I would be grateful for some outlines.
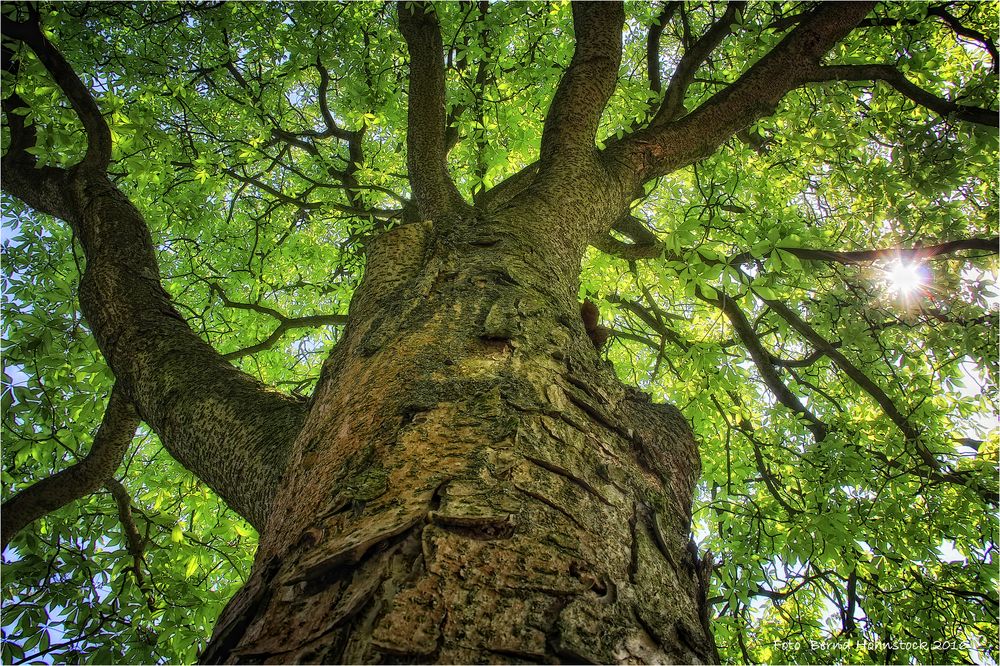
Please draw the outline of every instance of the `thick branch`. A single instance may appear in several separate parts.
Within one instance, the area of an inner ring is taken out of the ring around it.
[[[612,226],[615,231],[631,238],[635,242],[627,243],[619,240],[608,234],[591,241],[592,245],[603,252],[626,260],[647,259],[660,257],[664,255],[665,246],[647,226],[638,218],[628,213]]]
[[[6,20],[2,22],[2,33],[4,37],[25,43],[34,51],[57,85],[63,92],[82,123],[86,132],[88,146],[82,164],[102,170],[110,163],[112,146],[110,130],[90,92],[82,82],[62,55],[45,37],[37,20],[37,16],[33,16],[32,20],[22,23]]]
[[[650,124],[656,126],[665,124],[684,113],[683,98],[692,81],[697,70],[708,57],[731,32],[731,27],[737,11],[741,11],[746,2],[729,2],[722,16],[688,49],[684,53],[668,85],[662,104]]]
[[[609,145],[604,153],[605,163],[624,179],[631,179],[633,192],[646,180],[665,174],[709,156],[725,141],[760,118],[772,114],[780,101],[789,91],[805,82],[807,76],[827,51],[851,31],[868,14],[873,2],[830,2],[821,4],[773,49],[732,84],[717,93],[691,113],[676,121],[647,128]]]
[[[157,433],[170,454],[218,493],[229,505],[259,529],[264,526],[274,491],[287,460],[288,446],[300,427],[305,413],[304,403],[272,391],[231,365],[190,329],[162,288],[153,243],[142,215],[109,179],[103,168],[102,141],[88,139],[88,158],[70,170],[56,170],[61,185],[57,205],[47,206],[50,184],[37,179],[28,162],[15,158],[4,163],[15,167],[13,174],[4,172],[3,190],[46,212],[56,213],[72,226],[88,260],[80,284],[80,307],[121,389],[145,422]],[[41,59],[86,123],[88,132],[100,130],[93,115],[97,107],[86,88],[47,41],[39,46]],[[21,26],[29,40],[37,41],[28,28]]]
[[[498,210],[522,192],[529,188],[538,174],[539,165],[537,161],[523,167],[517,172],[511,175],[491,189],[486,191],[481,197],[478,206],[487,210]]]
[[[194,333],[178,313],[161,286],[152,241],[142,216],[103,174],[75,173],[74,190],[82,219],[74,227],[84,247],[88,263],[80,285],[80,306],[92,329],[99,346],[118,380],[124,383],[141,416],[159,436],[170,454],[216,491],[235,510],[260,529],[264,525],[275,488],[287,459],[287,448],[300,426],[306,409],[300,402],[271,391],[227,362],[212,347]]]
[[[808,82],[850,81],[884,81],[900,93],[917,104],[927,108],[942,116],[993,127],[1000,127],[1000,116],[997,111],[959,104],[938,96],[918,86],[907,79],[902,72],[892,65],[884,64],[867,64],[865,65],[842,65],[819,67],[814,68],[807,77]]]
[[[590,158],[593,154],[596,135],[602,113],[616,86],[622,50],[621,39],[624,16],[623,5],[619,2],[575,2],[572,6],[576,44],[572,60],[560,82],[546,116],[540,150],[541,171],[545,171],[559,160],[574,159],[581,155]]]
[[[95,435],[89,452],[83,460],[57,473],[38,482],[15,495],[0,506],[3,518],[0,524],[0,549],[5,548],[13,537],[22,529],[37,519],[95,491],[113,475],[134,436],[139,420],[137,413],[125,397],[121,388],[116,385],[112,392],[102,421]]]
[[[447,172],[446,110],[445,105],[445,67],[440,25],[432,7],[425,3],[401,2],[397,5],[400,28],[408,47],[409,57],[409,81],[407,127],[407,165],[410,182],[422,218],[431,219],[465,210],[467,206]]]

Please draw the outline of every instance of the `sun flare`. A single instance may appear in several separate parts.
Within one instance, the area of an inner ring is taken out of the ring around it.
[[[890,265],[886,273],[889,289],[899,297],[906,298],[916,295],[926,284],[926,275],[920,264],[897,261]]]

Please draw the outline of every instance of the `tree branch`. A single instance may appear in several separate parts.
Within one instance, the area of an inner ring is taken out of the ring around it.
[[[65,219],[71,216],[72,212],[66,197],[67,191],[66,170],[45,165],[39,167],[36,157],[28,151],[38,144],[35,123],[25,123],[25,114],[30,113],[30,108],[18,94],[13,91],[0,102],[10,134],[10,141],[7,152],[2,156],[3,189],[41,212]],[[3,69],[16,81],[19,71],[19,63],[12,49],[5,45],[0,48]]]
[[[604,108],[615,88],[622,51],[621,36],[625,13],[620,2],[577,2],[572,5],[576,40],[574,55],[556,90],[545,118],[537,171],[530,165],[479,199],[483,207],[497,211],[499,199],[509,203],[503,222],[514,226],[522,225],[527,218],[522,212],[531,209],[533,218],[544,209],[552,224],[560,228],[560,234],[537,234],[534,240],[539,246],[548,245],[546,250],[575,264],[579,259],[570,257],[583,251],[607,220],[619,217],[624,209],[623,200],[632,200],[620,192],[622,182],[611,178],[595,147],[596,134]]]
[[[18,22],[7,20],[2,21],[2,33],[4,37],[27,44],[35,53],[57,85],[62,90],[84,127],[87,139],[87,150],[82,164],[97,169],[104,170],[110,162],[112,147],[111,132],[96,103],[88,90],[59,51],[45,37],[38,22],[37,10],[30,10],[31,18],[25,22]]]
[[[841,65],[816,67],[807,75],[807,81],[813,83],[837,81],[882,81],[887,83],[900,93],[917,104],[931,110],[944,117],[994,127],[1000,126],[1000,116],[997,111],[959,104],[938,96],[918,86],[907,79],[902,72],[892,65],[884,64],[867,64],[863,65]]]
[[[716,298],[709,298],[699,287],[695,293],[697,298],[722,310],[747,350],[765,384],[779,402],[806,420],[806,426],[812,433],[816,441],[822,441],[829,434],[829,427],[802,404],[798,397],[784,384],[769,360],[771,355],[765,350],[752,326],[736,303],[729,297],[721,292]],[[867,450],[868,454],[891,469],[900,469],[919,478],[936,483],[949,483],[969,487],[974,478],[965,473],[945,470],[921,441],[915,439],[920,460],[923,464],[911,469],[904,467],[899,461],[891,459],[881,451]],[[975,483],[971,488],[987,502],[996,505],[1000,499],[998,493]],[[822,349],[826,355],[836,362],[842,356],[833,344],[827,343]],[[904,432],[908,438],[916,431],[908,427]],[[855,379],[844,367],[837,363],[844,372]],[[770,306],[773,301],[763,301]],[[779,307],[784,305],[778,301]]]
[[[283,319],[268,338],[256,344],[236,351],[223,354],[223,358],[230,361],[270,349],[290,330],[301,328],[310,328],[322,326],[342,326],[347,324],[347,315],[311,315],[301,317],[287,318]]]
[[[978,42],[989,54],[991,58],[991,69],[996,73],[998,66],[998,52],[994,41],[982,32],[964,26],[959,19],[947,11],[947,3],[934,6],[927,6],[927,16],[936,16],[949,26],[956,35]],[[921,19],[899,19],[888,17],[879,17],[864,20],[858,23],[858,28],[910,26],[921,24]],[[800,13],[774,21],[767,27],[772,30],[783,31],[801,21],[806,14]]]
[[[321,314],[296,317],[289,317],[269,307],[253,303],[243,303],[230,300],[221,288],[213,282],[208,285],[212,292],[218,294],[224,305],[228,307],[252,311],[264,314],[278,320],[279,324],[271,334],[264,340],[251,346],[236,351],[223,354],[223,358],[231,361],[269,349],[280,340],[287,331],[299,328],[306,328],[322,326],[342,326],[347,324],[348,316],[337,314]]]
[[[832,263],[851,264],[865,263],[881,260],[896,260],[914,262],[933,258],[965,250],[980,250],[997,254],[1000,250],[1000,237],[973,237],[973,238],[953,240],[933,245],[915,245],[909,248],[890,248],[853,251],[835,251],[805,248],[791,248],[783,247],[777,248],[794,255],[800,259]],[[728,261],[732,265],[738,265],[752,259],[751,255],[745,253],[735,256]]]
[[[822,441],[827,436],[828,428],[821,420],[803,405],[799,399],[783,382],[771,362],[771,354],[765,350],[752,326],[740,308],[732,298],[720,292],[716,297],[709,297],[698,287],[695,294],[699,299],[716,307],[724,313],[749,354],[765,384],[780,403],[804,418],[808,422],[806,427],[811,431],[817,441]]]
[[[1000,64],[1000,57],[994,41],[982,32],[964,26],[957,17],[948,12],[946,4],[928,7],[927,14],[941,18],[958,36],[978,42],[990,55],[992,66],[992,71],[996,73]]]
[[[107,479],[103,485],[111,494],[115,502],[121,526],[126,539],[126,547],[133,560],[132,570],[137,585],[146,595],[146,600],[150,610],[155,610],[155,601],[150,586],[146,584],[144,571],[145,561],[144,557],[145,543],[138,531],[131,509],[131,498],[121,483],[112,477]]]
[[[117,385],[112,391],[101,423],[94,437],[90,450],[84,459],[69,467],[28,487],[4,502],[0,508],[3,518],[0,524],[0,549],[6,548],[11,539],[22,529],[35,520],[95,491],[114,474],[134,436],[139,420],[137,413],[125,397],[122,388]]]
[[[714,50],[731,31],[731,26],[737,11],[741,11],[745,6],[746,2],[728,2],[723,14],[690,48],[686,49],[669,83],[662,104],[651,122],[651,126],[659,126],[668,123],[684,112],[683,98],[697,70]]]
[[[650,91],[659,94],[662,90],[662,86],[659,57],[661,36],[664,29],[682,2],[671,1],[666,3],[658,14],[654,23],[650,28],[647,35],[646,58]]]
[[[659,258],[664,254],[665,246],[645,224],[642,220],[631,214],[625,214],[613,227],[614,231],[627,236],[632,239],[635,243],[627,243],[619,240],[608,234],[591,241],[591,245],[603,252],[627,260]]]
[[[344,141],[350,142],[361,139],[357,136],[363,132],[363,129],[353,133],[338,126],[330,110],[328,102],[328,96],[330,81],[330,76],[328,71],[322,62],[321,56],[317,54],[315,66],[320,77],[320,84],[318,90],[318,100],[322,118],[326,127],[325,135],[332,136]]]
[[[802,359],[784,359],[771,354],[770,360],[772,365],[785,368],[797,368],[808,367],[814,364],[826,355],[824,351],[820,350],[815,350]]]
[[[459,213],[469,208],[447,172],[447,161],[444,54],[439,22],[431,6],[427,3],[400,2],[397,6],[400,29],[407,44],[409,55],[409,81],[407,123],[407,166],[410,181],[420,214],[424,219],[434,219],[446,215]]]
[[[890,260],[916,262],[935,258],[967,250],[976,250],[996,254],[1000,253],[1000,237],[973,237],[929,245],[917,244],[911,247],[880,248],[854,251],[842,251],[795,247],[776,247],[771,251],[780,250],[789,253],[802,260],[849,265]],[[693,250],[686,248],[678,253],[666,251],[666,245],[634,215],[625,215],[613,226],[614,230],[631,238],[635,243],[627,243],[607,235],[594,240],[590,243],[601,251],[626,260],[649,259],[662,257],[668,260],[681,261]],[[746,252],[742,252],[725,259],[711,260],[703,259],[706,263],[713,264],[723,263],[735,267],[762,257]]]
[[[917,445],[921,457],[927,465],[936,471],[940,471],[941,465],[920,441],[920,431],[912,425],[900,411],[890,397],[879,387],[859,368],[848,360],[835,345],[828,341],[783,302],[771,299],[766,299],[755,293],[758,298],[782,318],[817,350],[822,352],[832,360],[839,368],[880,405],[884,412],[903,433],[907,440],[911,440]]]
[[[694,111],[676,121],[646,128],[608,145],[603,154],[605,164],[624,182],[631,182],[634,186],[625,190],[633,193],[645,181],[683,167],[711,155],[726,140],[758,119],[773,113],[786,93],[805,82],[807,76],[827,51],[845,36],[863,19],[873,4],[869,2],[823,2],[763,58],[751,67],[736,81],[714,95]]]
[[[959,484],[968,486],[973,479],[967,473],[949,470],[939,462],[922,438],[920,430],[910,423],[887,394],[857,366],[844,356],[835,345],[828,341],[783,302],[769,299],[765,299],[756,294],[758,298],[782,318],[817,350],[821,351],[833,361],[837,366],[881,407],[883,411],[903,434],[906,440],[915,448],[918,458],[929,470],[929,476],[935,480]],[[974,484],[970,486],[988,502],[995,504],[997,500],[997,493]]]
[[[663,312],[650,300],[651,305],[655,308],[652,312],[640,303],[622,298],[614,295],[608,295],[605,300],[619,306],[635,315],[653,331],[658,334],[661,338],[669,340],[680,348],[686,351],[690,348],[690,343],[681,338],[679,334],[665,323],[665,319],[678,319],[677,315]],[[659,345],[652,348],[659,350]]]
[[[325,127],[323,131],[310,130],[295,132],[284,129],[261,105],[261,89],[254,93],[253,88],[231,59],[224,64],[214,68],[201,68],[208,73],[220,67],[224,67],[241,88],[247,92],[250,98],[250,104],[261,120],[271,126],[271,137],[267,147],[279,142],[302,150],[316,158],[322,157],[316,141],[333,137],[347,144],[346,169],[340,170],[327,166],[326,172],[343,185],[342,189],[352,209],[361,211],[365,209],[358,190],[371,189],[382,191],[398,199],[395,193],[376,186],[360,186],[356,177],[357,172],[364,162],[363,142],[366,129],[363,122],[357,130],[348,130],[338,125],[329,107],[329,91],[331,80],[329,72],[323,64],[321,57],[317,55],[314,65],[320,77],[317,94],[320,111]],[[238,103],[244,103],[223,90],[225,96]],[[309,179],[315,185],[325,187],[329,185]],[[235,170],[227,168],[226,172],[235,177]]]
[[[41,202],[39,210],[56,213],[71,225],[83,248],[87,260],[79,291],[81,309],[118,384],[143,420],[157,433],[171,455],[209,485],[235,510],[260,529],[266,521],[273,493],[286,464],[289,445],[301,426],[306,407],[301,401],[273,392],[248,375],[237,370],[189,328],[162,287],[153,242],[142,215],[109,179],[104,169],[104,140],[88,137],[88,157],[71,169],[58,171],[62,188],[57,205],[45,206],[51,183],[39,182],[24,161],[13,160],[17,170],[13,177],[5,172],[2,188],[31,206]],[[102,131],[99,111],[87,89],[64,60],[47,41],[38,42],[39,26],[10,28],[4,22],[4,37],[34,39],[41,59],[85,123],[87,131]]]
[[[594,142],[602,113],[616,86],[622,50],[621,40],[624,12],[622,2],[574,2],[572,7],[575,42],[574,55],[555,93],[544,122],[540,153],[541,171],[546,170],[561,160],[579,160],[581,155],[589,162],[594,156]]]
[[[539,164],[537,161],[524,167],[484,193],[481,197],[478,206],[486,210],[494,211],[501,208],[530,186],[538,174]]]

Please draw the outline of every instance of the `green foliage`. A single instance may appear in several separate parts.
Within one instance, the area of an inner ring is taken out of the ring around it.
[[[998,212],[996,132],[940,117],[880,84],[815,85],[789,93],[775,113],[750,129],[764,147],[734,139],[710,158],[651,184],[633,210],[664,242],[659,258],[631,262],[592,250],[584,261],[580,292],[600,300],[605,321],[619,333],[606,352],[622,378],[683,409],[701,443],[703,469],[694,536],[719,561],[711,594],[716,639],[726,660],[741,662],[956,662],[997,659],[997,521],[984,496],[997,491],[995,253],[952,253],[924,262],[927,283],[905,299],[892,292],[886,260],[847,265],[799,258],[796,247],[844,251],[996,235]],[[114,175],[152,228],[166,287],[193,328],[225,354],[266,340],[279,323],[264,307],[288,317],[346,312],[372,235],[400,221],[409,190],[405,175],[406,57],[391,5],[353,3],[99,4],[56,4],[43,9],[43,26],[91,88],[114,133]],[[4,554],[3,663],[40,659],[95,663],[189,662],[210,634],[212,622],[249,570],[254,533],[143,431],[116,477],[131,495],[133,517],[145,547],[139,582],[114,500],[106,490],[64,508],[24,529]],[[85,456],[113,381],[79,313],[76,291],[82,259],[66,226],[7,198],[3,210],[3,498]],[[565,3],[492,4],[484,17],[472,3],[438,5],[448,52],[448,106],[460,137],[448,161],[461,192],[471,198],[536,159],[544,113],[572,52],[570,10]],[[911,81],[938,95],[995,109],[997,80],[985,51],[926,14],[926,4],[880,4],[874,16],[898,18],[897,24],[861,29],[830,53],[829,63],[898,62]],[[830,433],[819,440],[801,414],[777,402],[733,324],[713,302],[728,298],[744,312],[760,345],[777,359],[805,359],[814,348],[768,301],[784,303],[877,385],[921,435],[909,441],[870,392],[848,377],[830,354],[776,372]],[[86,143],[71,108],[31,54],[22,51],[20,77],[2,81],[31,104],[39,162],[66,166],[78,160]],[[738,28],[699,71],[684,103],[691,110],[765,54],[782,36],[769,25],[801,8],[760,2],[739,13]],[[338,332],[332,327],[292,329],[271,348],[235,360],[244,370],[281,389],[307,394]],[[645,71],[645,36],[660,7],[629,4],[621,78],[598,138],[608,142],[645,116],[651,98]],[[318,64],[329,72],[329,113],[343,131],[364,131],[360,163],[324,123]],[[968,3],[950,9],[985,35],[997,34],[997,5]],[[667,78],[682,52],[683,26],[675,19],[663,31],[661,60]],[[723,10],[711,4],[687,6],[687,31],[700,35]],[[920,456],[921,446],[961,480],[936,479]]]

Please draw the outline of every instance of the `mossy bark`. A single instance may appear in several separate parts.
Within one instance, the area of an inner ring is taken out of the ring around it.
[[[202,661],[268,663],[709,662],[717,658],[704,618],[703,567],[689,540],[691,499],[700,464],[691,432],[679,412],[619,383],[586,336],[577,301],[578,252],[538,252],[539,239],[515,229],[545,229],[542,219],[526,223],[524,210],[484,218],[442,220],[404,225],[379,238],[370,253],[366,277],[354,300],[346,336],[326,364],[261,540],[251,580],[225,611]]]

